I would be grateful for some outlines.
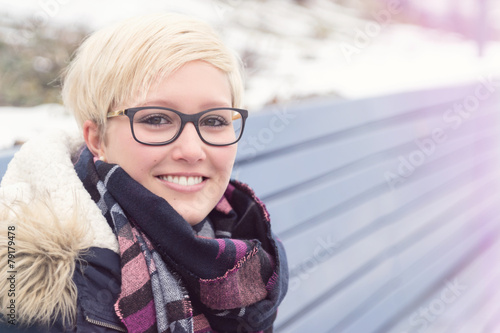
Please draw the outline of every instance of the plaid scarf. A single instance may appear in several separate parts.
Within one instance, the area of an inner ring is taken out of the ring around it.
[[[98,206],[117,236],[120,254],[122,279],[121,292],[115,304],[115,311],[129,332],[215,332],[214,328],[221,332],[248,331],[259,331],[273,323],[277,306],[285,294],[276,269],[278,248],[270,232],[268,213],[249,188],[242,184],[232,181],[219,203],[204,221],[193,228],[162,198],[155,195],[134,180],[118,166],[95,160],[88,149],[83,148],[74,167],[86,189]],[[246,223],[239,217],[245,216]]]

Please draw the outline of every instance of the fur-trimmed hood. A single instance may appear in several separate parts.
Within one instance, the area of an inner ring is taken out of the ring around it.
[[[4,268],[0,281],[0,313],[7,319],[7,307],[14,299],[15,305],[16,323],[29,325],[35,322],[47,324],[57,319],[70,320],[76,315],[76,288],[72,279],[77,259],[90,247],[106,248],[118,253],[118,245],[116,237],[97,206],[92,200],[75,172],[71,157],[84,143],[80,137],[73,136],[61,131],[55,131],[28,142],[16,153],[9,165],[0,187],[0,266]],[[14,289],[8,279],[11,274],[15,275]]]

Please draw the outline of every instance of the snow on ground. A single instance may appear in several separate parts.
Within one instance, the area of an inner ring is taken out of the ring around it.
[[[9,148],[16,144],[22,143],[44,131],[56,129],[64,129],[70,131],[77,131],[78,127],[76,122],[73,118],[61,105],[53,104],[46,104],[30,108],[0,107],[0,117],[2,124],[0,134],[0,150]]]
[[[371,14],[379,21],[368,21],[357,18],[351,11],[326,0],[313,0],[307,8],[290,1],[275,0],[261,1],[223,0],[217,1],[188,0],[182,1],[140,0],[123,1],[111,0],[104,2],[96,0],[81,2],[66,0],[21,0],[15,2],[0,0],[0,6],[7,16],[21,20],[38,17],[38,24],[59,24],[69,27],[85,23],[93,29],[130,16],[165,10],[181,12],[196,16],[208,21],[219,30],[223,39],[243,57],[247,67],[247,80],[246,107],[252,111],[257,111],[264,105],[272,101],[282,102],[314,96],[331,96],[337,98],[357,99],[366,97],[475,81],[482,77],[500,74],[500,43],[490,43],[482,58],[478,57],[475,43],[450,34],[392,23],[391,17],[380,16],[378,11]],[[77,129],[74,120],[59,106],[50,105],[33,108],[22,108],[0,107],[2,126],[0,133],[0,150],[9,147],[16,142],[23,142],[44,129],[58,127]]]

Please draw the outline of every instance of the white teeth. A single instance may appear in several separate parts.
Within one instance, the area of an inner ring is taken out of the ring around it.
[[[198,184],[202,182],[203,181],[203,177],[198,177],[174,176],[168,175],[170,176],[160,176],[161,179],[171,183],[178,184],[184,186],[190,186]]]

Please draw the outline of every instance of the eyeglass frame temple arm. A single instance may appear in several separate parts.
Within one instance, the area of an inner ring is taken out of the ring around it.
[[[114,117],[122,115],[125,115],[125,111],[127,110],[118,110],[114,111],[108,112],[107,117],[108,118]]]

